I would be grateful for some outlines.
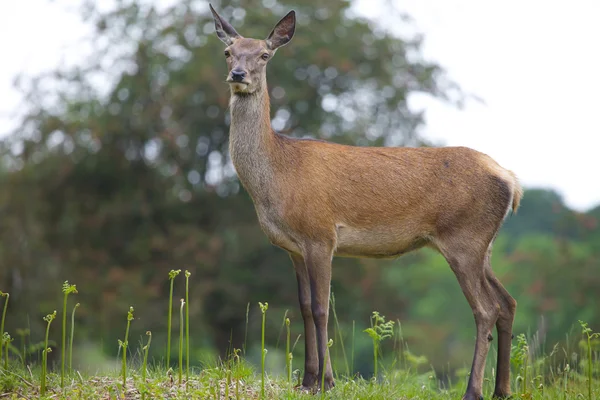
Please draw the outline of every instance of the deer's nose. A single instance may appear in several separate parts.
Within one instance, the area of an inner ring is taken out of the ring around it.
[[[232,80],[235,82],[242,82],[246,75],[246,72],[239,70],[232,70],[231,73]]]

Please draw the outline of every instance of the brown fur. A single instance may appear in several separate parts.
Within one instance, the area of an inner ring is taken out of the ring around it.
[[[244,71],[244,82],[236,81],[228,74],[232,92],[231,103],[230,153],[241,182],[253,198],[260,224],[272,243],[288,251],[296,271],[300,304],[305,326],[306,359],[303,386],[313,388],[325,368],[326,389],[334,385],[330,363],[325,363],[332,256],[385,258],[398,256],[425,246],[439,250],[448,261],[473,311],[477,327],[476,349],[465,399],[481,397],[484,366],[492,327],[497,326],[499,351],[495,396],[501,397],[510,395],[509,373],[510,339],[516,303],[493,274],[490,263],[492,242],[508,212],[517,210],[523,192],[514,173],[503,168],[487,155],[465,147],[427,148],[391,148],[346,146],[322,141],[296,139],[277,134],[270,126],[269,99],[266,82],[266,53],[270,59],[277,47],[288,43],[293,34],[295,20],[293,11],[280,21],[266,41],[243,38],[213,11],[218,36],[227,44],[229,70]]]

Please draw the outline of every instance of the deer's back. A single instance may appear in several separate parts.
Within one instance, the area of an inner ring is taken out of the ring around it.
[[[279,153],[286,155],[277,161],[278,191],[278,217],[269,224],[277,226],[279,238],[286,235],[288,244],[312,238],[329,237],[334,243],[337,255],[348,256],[393,257],[428,244],[434,237],[469,224],[487,225],[495,230],[504,217],[511,201],[511,175],[485,154],[463,147],[429,148],[388,148],[344,146],[323,142],[286,139],[281,146],[286,148]]]

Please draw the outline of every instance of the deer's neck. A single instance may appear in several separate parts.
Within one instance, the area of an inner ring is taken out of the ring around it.
[[[244,95],[232,94],[230,102],[231,117],[230,136],[230,154],[237,173],[241,181],[253,197],[260,195],[260,191],[271,182],[273,173],[272,164],[273,159],[271,150],[276,139],[270,123],[270,109],[269,98],[266,87],[252,94]]]

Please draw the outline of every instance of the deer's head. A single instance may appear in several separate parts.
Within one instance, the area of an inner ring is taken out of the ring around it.
[[[250,94],[266,86],[266,65],[275,53],[276,49],[288,43],[291,39],[295,30],[295,12],[291,11],[278,22],[268,37],[264,40],[245,38],[238,34],[236,30],[216,12],[210,4],[210,9],[213,15],[217,35],[227,46],[224,53],[228,67],[228,73],[226,81],[230,86],[233,93],[242,94]]]

